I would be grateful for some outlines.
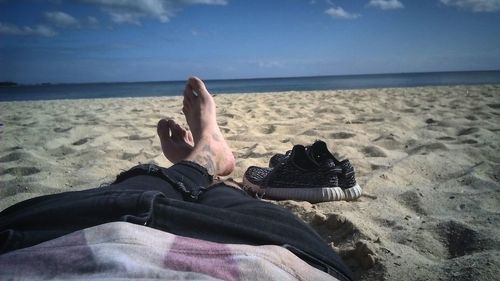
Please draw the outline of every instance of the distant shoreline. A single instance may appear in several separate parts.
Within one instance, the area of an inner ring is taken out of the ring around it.
[[[379,73],[348,74],[328,75],[319,75],[297,76],[291,76],[287,77],[283,76],[271,77],[257,77],[235,78],[221,78],[203,79],[204,81],[211,82],[234,81],[261,80],[272,80],[314,78],[337,77],[341,78],[344,77],[374,77],[398,75],[427,75],[434,74],[469,73],[485,73],[500,72],[500,69],[496,70],[472,70],[450,71],[441,71],[419,72],[401,72]],[[0,87],[2,83],[13,83],[17,86],[42,86],[65,85],[84,85],[89,84],[93,85],[98,84],[133,84],[156,83],[170,83],[185,82],[185,80],[152,80],[150,81],[103,81],[81,82],[51,82],[29,83],[10,82],[10,81],[0,82]]]
[[[6,81],[4,82],[0,82],[0,87],[13,87],[18,86],[20,85],[15,82]]]
[[[339,76],[323,76],[276,78],[241,79],[227,80],[206,80],[207,87],[214,94],[256,93],[273,92],[308,91],[395,88],[435,86],[482,85],[500,84],[500,71],[474,71],[472,72],[450,72],[387,74]],[[75,84],[51,84],[47,83],[39,85],[22,85],[11,87],[0,87],[0,101],[33,100],[82,99],[133,97],[178,96],[182,94],[186,81],[174,81],[170,82],[142,82]]]

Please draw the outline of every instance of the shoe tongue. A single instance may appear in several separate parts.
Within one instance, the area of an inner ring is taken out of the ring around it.
[[[306,153],[305,147],[301,145],[295,145],[292,150],[291,154],[291,158],[294,164],[299,167],[303,169],[310,169],[314,168],[318,166],[318,162],[314,159],[310,157],[308,153]]]
[[[319,166],[322,159],[320,157],[316,157],[313,153],[310,152],[310,150],[307,150],[306,153],[307,158],[315,165]]]
[[[320,163],[328,159],[332,159],[333,155],[329,152],[327,146],[325,142],[318,140],[312,144],[307,151],[308,156],[312,159],[317,163]]]

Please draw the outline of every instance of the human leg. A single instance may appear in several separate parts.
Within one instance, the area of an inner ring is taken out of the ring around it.
[[[188,81],[184,90],[183,109],[182,109],[189,127],[190,131],[184,130],[172,120],[161,120],[158,124],[158,134],[160,138],[164,155],[174,164],[182,160],[191,161],[205,167],[210,175],[224,176],[228,175],[234,170],[235,164],[235,160],[231,150],[224,138],[217,124],[216,117],[216,106],[212,97],[209,93],[204,84],[199,78],[191,77]]]
[[[106,188],[110,189],[119,190],[117,189],[152,191],[160,191],[168,198],[172,199],[194,201],[212,182],[212,176],[208,174],[205,168],[193,162],[185,161],[181,161],[168,168],[164,168],[153,164],[144,164],[138,165],[120,174],[114,182]]]
[[[153,165],[141,165],[121,174],[111,188],[137,189],[144,190],[158,190],[163,192],[167,197],[177,199],[195,197],[211,184],[211,176],[218,175],[228,175],[234,169],[235,163],[234,157],[217,124],[215,102],[200,79],[193,77],[188,80],[184,91],[183,110],[190,130],[186,130],[173,120],[162,119],[158,122],[157,131],[160,140],[163,153],[168,160],[175,164],[169,168],[163,168]]]

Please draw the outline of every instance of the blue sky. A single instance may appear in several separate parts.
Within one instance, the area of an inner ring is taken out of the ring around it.
[[[0,0],[0,81],[14,81],[22,83],[59,82],[149,81],[182,80],[193,74],[206,79],[220,79],[409,72],[479,70],[500,70],[500,0],[267,0],[150,0],[146,1],[124,0],[36,0],[28,1]]]

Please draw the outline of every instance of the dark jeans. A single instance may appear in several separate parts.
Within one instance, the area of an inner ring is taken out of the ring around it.
[[[285,247],[311,265],[332,275],[340,280],[351,280],[351,274],[340,258],[321,238],[313,229],[284,208],[253,198],[242,191],[223,184],[211,185],[212,179],[203,167],[191,162],[181,162],[169,168],[163,168],[153,165],[139,165],[119,175],[114,183],[106,187],[74,192],[69,192],[30,199],[10,207],[0,213],[0,254],[17,249],[27,247],[85,228],[113,221],[124,221],[144,225],[179,235],[216,242],[255,245],[277,245]]]

